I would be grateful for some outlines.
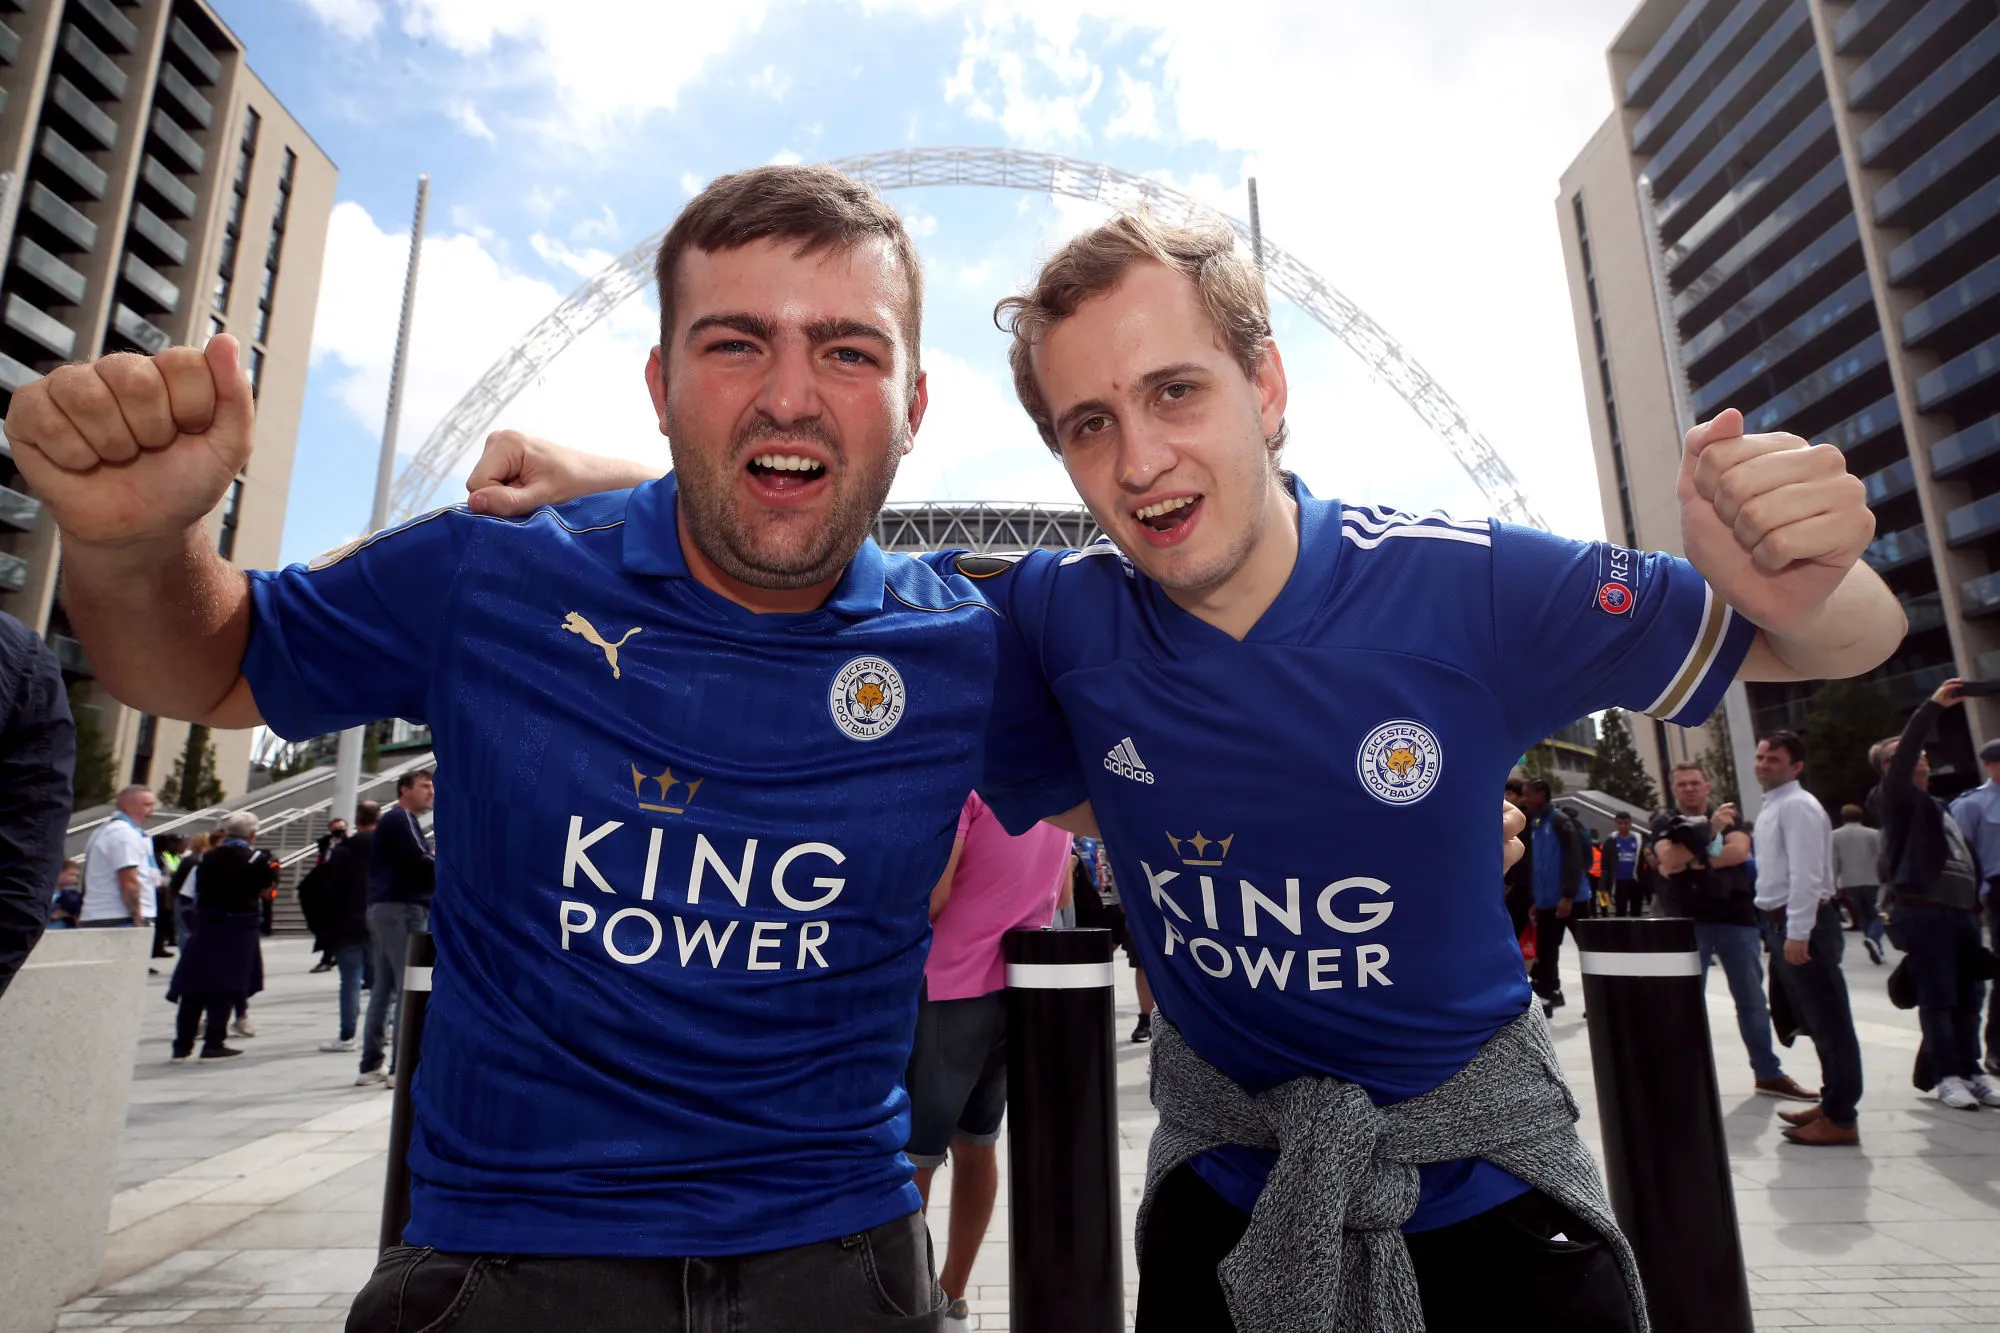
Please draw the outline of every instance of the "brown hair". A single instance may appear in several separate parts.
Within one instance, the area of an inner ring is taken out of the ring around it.
[[[1841,807],[1841,814],[1844,822],[1856,824],[1864,822],[1866,816],[1866,812],[1863,807],[1853,804],[1846,804]]]
[[[905,277],[907,290],[902,313],[909,350],[912,382],[919,369],[923,291],[922,265],[899,215],[867,185],[822,165],[768,165],[716,178],[684,207],[662,241],[655,264],[663,352],[667,351],[675,318],[675,278],[680,259],[690,247],[708,252],[734,249],[762,240],[795,240],[798,258],[823,250],[847,250],[877,237],[887,240]]]
[[[1682,760],[1672,764],[1670,771],[1670,783],[1672,775],[1684,771],[1693,771],[1699,773],[1706,781],[1708,776],[1702,763],[1697,760]]]
[[[1156,262],[1181,274],[1195,285],[1217,334],[1247,377],[1255,375],[1264,357],[1264,341],[1271,336],[1269,308],[1262,280],[1251,261],[1237,248],[1235,233],[1217,222],[1170,227],[1145,214],[1122,214],[1073,238],[1045,263],[1029,292],[1001,300],[995,308],[995,323],[1014,338],[1008,353],[1018,398],[1051,452],[1059,452],[1052,415],[1034,374],[1031,349],[1085,301],[1110,291],[1136,263]],[[1274,460],[1280,452],[1289,432],[1283,422],[1267,443]]]

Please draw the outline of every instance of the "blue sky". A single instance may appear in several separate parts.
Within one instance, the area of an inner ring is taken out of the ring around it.
[[[1555,227],[1556,177],[1611,107],[1602,53],[1623,12],[1589,0],[1530,0],[1503,9],[1472,0],[1231,6],[1227,27],[1195,0],[1044,0],[974,5],[921,0],[702,7],[641,0],[213,0],[248,48],[251,64],[331,155],[341,171],[284,546],[286,560],[303,559],[355,535],[367,520],[416,174],[432,174],[431,211],[401,441],[412,454],[448,407],[564,294],[670,218],[710,176],[771,160],[827,158],[902,146],[1008,145],[1066,154],[1158,177],[1240,216],[1245,176],[1258,177],[1265,231],[1357,301],[1424,363],[1501,451],[1554,528],[1583,537],[1602,533],[1576,350]],[[1014,402],[990,311],[1064,237],[1102,215],[1091,206],[1012,191],[959,188],[894,192],[926,258],[932,410],[895,499],[1073,499]],[[1290,462],[1319,494],[1477,515],[1486,504],[1443,447],[1345,348],[1290,305],[1279,306],[1276,329],[1292,381]],[[663,458],[640,377],[656,316],[636,297],[568,349],[496,422],[609,452]]]

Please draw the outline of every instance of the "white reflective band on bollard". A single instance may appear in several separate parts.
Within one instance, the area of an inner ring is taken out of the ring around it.
[[[1006,984],[1010,987],[1029,989],[1076,989],[1112,987],[1115,981],[1115,971],[1111,961],[1094,963],[1032,964],[1006,964]]]
[[[1638,977],[1699,977],[1702,972],[1699,953],[1627,953],[1579,951],[1581,972],[1588,975]]]
[[[427,992],[432,990],[432,967],[406,966],[403,984],[405,990]]]

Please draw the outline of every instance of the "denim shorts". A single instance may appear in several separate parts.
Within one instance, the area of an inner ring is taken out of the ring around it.
[[[911,1101],[911,1128],[906,1154],[915,1167],[942,1166],[953,1139],[976,1145],[993,1144],[999,1137],[1006,1100],[1006,1015],[1004,991],[982,996],[939,1001],[921,997],[914,1044],[905,1082]]]

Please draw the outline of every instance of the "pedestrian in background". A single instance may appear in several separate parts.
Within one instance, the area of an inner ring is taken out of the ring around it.
[[[1621,812],[1615,816],[1615,831],[1606,844],[1606,856],[1611,865],[1613,885],[1613,911],[1621,917],[1639,917],[1644,909],[1640,881],[1642,866],[1641,839],[1633,832],[1630,815]]]
[[[1989,933],[1995,947],[2000,947],[2000,893],[1995,890],[1996,881],[2000,881],[2000,739],[1986,741],[1978,753],[1988,780],[1957,798],[1949,810],[1970,844],[1981,878],[1980,896],[1983,902]],[[1992,1075],[2000,1075],[2000,984],[1995,984],[1990,991],[1984,1037],[1984,1071]]]
[[[191,917],[194,905],[194,874],[201,858],[219,838],[213,831],[204,831],[191,838],[174,873],[164,888],[164,901],[159,905],[162,912],[172,912],[175,917],[177,938],[185,942],[191,930]]]
[[[322,876],[320,922],[315,928],[321,946],[335,959],[339,972],[338,1037],[319,1046],[322,1052],[351,1052],[357,1049],[356,1037],[360,995],[370,942],[368,907],[370,860],[380,814],[379,804],[363,800],[356,806],[355,831],[334,844],[325,864],[313,873]]]
[[[73,861],[64,861],[58,873],[54,894],[50,903],[48,928],[75,928],[82,901],[80,864]]]
[[[952,1176],[948,1242],[938,1280],[949,1302],[942,1326],[949,1333],[970,1327],[965,1291],[996,1200],[999,1177],[996,1148],[1006,1102],[1007,1042],[1003,937],[1009,929],[1049,927],[1059,898],[1071,883],[1070,835],[1043,822],[1011,838],[976,793],[963,805],[950,859],[931,896],[932,939],[905,1083],[910,1099],[910,1128],[906,1154],[915,1168],[915,1183],[927,1206],[933,1173],[950,1155]]]
[[[62,859],[66,825],[70,815],[76,732],[56,659],[39,637],[16,619],[0,613],[0,994],[5,990],[43,932]]]
[[[398,780],[398,803],[382,814],[369,850],[370,878],[366,916],[373,959],[372,985],[364,1023],[357,1086],[384,1085],[390,1078],[384,1067],[388,1034],[400,994],[408,937],[428,928],[429,907],[435,884],[435,855],[418,819],[432,808],[436,797],[430,771],[404,773]]]
[[[144,833],[144,825],[157,809],[157,799],[151,788],[136,784],[123,788],[116,797],[116,812],[94,831],[85,849],[83,874],[84,896],[78,924],[81,928],[150,927],[157,911],[158,870],[150,838]]]
[[[179,833],[155,834],[152,840],[154,858],[160,885],[170,884],[178,870],[188,845],[187,837]],[[177,914],[173,911],[171,902],[158,903],[154,923],[153,958],[174,957],[174,947],[179,941]]]
[[[235,1058],[243,1052],[226,1044],[231,1012],[263,987],[259,902],[267,889],[277,881],[277,860],[254,847],[258,818],[246,810],[227,815],[221,826],[222,841],[204,856],[198,877],[193,929],[183,948],[166,996],[179,1007],[171,1062],[184,1063],[194,1055],[196,1036],[202,1035],[201,1061]]]
[[[1865,823],[1866,813],[1860,805],[1846,804],[1841,809],[1842,824],[1832,832],[1833,862],[1836,888],[1848,904],[1872,962],[1880,966],[1884,960],[1882,944],[1884,929],[1878,909],[1880,875],[1877,864],[1880,851],[1880,833]],[[1995,834],[2000,836],[2000,825],[1996,825]]]
[[[1945,709],[1962,704],[1961,679],[1946,680],[1912,715],[1899,737],[1876,743],[1869,758],[1881,776],[1878,801],[1883,817],[1881,859],[1888,938],[1904,952],[1915,990],[1923,1043],[1913,1080],[1922,1090],[1934,1085],[1939,1102],[1954,1109],[1975,1110],[1982,1105],[2000,1107],[2000,1092],[1980,1069],[1978,1025],[1985,987],[1970,965],[1980,947],[1979,872],[1965,835],[1943,803],[1929,793],[1930,765],[1924,749]]]
[[[1754,772],[1766,795],[1753,830],[1757,856],[1756,902],[1776,973],[1794,1012],[1811,1037],[1821,1065],[1822,1085],[1819,1106],[1779,1114],[1793,1126],[1783,1132],[1787,1141],[1808,1146],[1856,1145],[1859,1141],[1857,1110],[1863,1084],[1861,1058],[1841,963],[1844,941],[1832,870],[1832,828],[1823,806],[1799,784],[1805,761],[1805,745],[1795,733],[1780,730],[1758,742]]]
[[[320,933],[315,921],[318,903],[309,904],[309,885],[314,882],[314,872],[327,863],[332,853],[348,836],[349,831],[347,821],[337,816],[328,821],[327,831],[315,839],[316,851],[313,866],[300,880],[295,890],[309,930],[315,935],[320,957],[308,972],[319,973],[333,970],[337,964],[334,952],[317,942]]]
[[[1149,1042],[1154,1003],[1150,987],[1130,940],[1125,912],[1108,856],[1100,839],[1079,835],[1073,841],[1072,897],[1076,910],[1076,924],[1081,928],[1103,928],[1111,931],[1114,949],[1123,947],[1134,974],[1140,1014],[1130,1039],[1135,1043]]]
[[[1547,1015],[1565,1004],[1559,970],[1560,947],[1566,927],[1579,912],[1577,900],[1582,891],[1588,857],[1577,824],[1569,814],[1551,805],[1551,786],[1545,778],[1531,778],[1524,783],[1520,804],[1528,824],[1523,840],[1527,851],[1520,864],[1526,867],[1525,878],[1531,886],[1536,937],[1536,958],[1531,971],[1531,984]]]

